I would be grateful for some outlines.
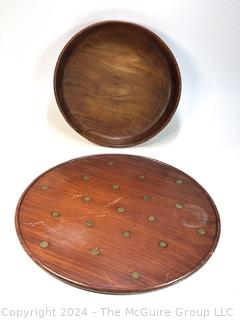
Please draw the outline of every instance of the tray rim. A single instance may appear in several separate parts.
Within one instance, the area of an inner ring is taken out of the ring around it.
[[[196,273],[200,269],[204,266],[211,257],[215,251],[219,242],[221,233],[221,222],[219,212],[214,201],[207,191],[193,178],[187,174],[183,171],[169,164],[153,158],[131,154],[105,153],[103,154],[96,154],[83,156],[74,158],[61,163],[56,165],[45,171],[41,174],[36,177],[25,189],[19,198],[15,212],[15,229],[19,240],[21,245],[24,250],[34,263],[38,265],[42,269],[52,276],[72,286],[88,291],[96,293],[117,295],[140,294],[150,292],[160,289],[168,287],[181,281]],[[157,163],[165,166],[171,169],[175,169],[180,173],[185,175],[197,185],[204,193],[209,200],[215,212],[216,220],[216,233],[212,243],[211,249],[209,250],[199,263],[199,264],[186,274],[179,278],[171,281],[171,282],[159,285],[155,287],[137,290],[135,289],[124,291],[112,291],[110,287],[108,290],[104,291],[92,286],[88,286],[67,278],[59,274],[42,264],[40,260],[29,250],[22,236],[18,218],[21,204],[26,194],[33,184],[43,176],[49,172],[61,166],[74,161],[87,158],[97,157],[99,156],[118,156],[116,157],[126,156],[136,158],[140,157],[144,159],[153,161]]]
[[[121,148],[134,146],[146,142],[152,138],[164,129],[169,123],[173,117],[176,111],[179,104],[180,99],[182,90],[182,80],[179,66],[175,57],[168,45],[154,32],[150,29],[144,25],[141,25],[137,23],[126,20],[119,20],[111,19],[109,20],[104,20],[93,23],[88,24],[82,28],[70,38],[64,46],[59,55],[56,63],[54,71],[53,82],[54,94],[58,108],[66,122],[70,125],[70,127],[83,137],[92,142],[98,145],[106,147],[117,148]],[[82,131],[72,123],[65,113],[60,100],[58,96],[58,72],[61,66],[61,62],[63,57],[71,44],[83,33],[92,28],[106,24],[111,24],[114,23],[120,23],[137,27],[148,34],[156,39],[167,52],[174,66],[176,73],[176,77],[177,81],[178,91],[176,95],[176,101],[172,105],[172,110],[169,115],[166,121],[156,130],[146,137],[141,139],[136,142],[124,143],[117,145],[113,143],[104,143],[100,142],[93,138],[88,136],[84,131]]]

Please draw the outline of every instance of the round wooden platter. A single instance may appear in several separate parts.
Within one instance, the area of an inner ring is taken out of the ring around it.
[[[42,174],[29,186],[20,199],[16,213],[16,226],[18,235],[23,246],[32,259],[47,271],[70,284],[89,290],[106,293],[129,293],[142,292],[170,285],[190,275],[201,267],[213,253],[218,241],[220,230],[220,222],[217,210],[212,200],[205,190],[194,180],[180,170],[155,160],[138,156],[112,154],[83,157],[59,165]]]
[[[116,21],[108,21],[92,25],[81,31],[70,40],[61,53],[56,66],[54,81],[55,95],[60,110],[67,121],[79,134],[98,144],[111,147],[124,147],[134,145],[147,140],[163,129],[170,120],[176,110],[180,95],[181,87],[180,73],[173,54],[161,39],[148,29],[132,23]]]

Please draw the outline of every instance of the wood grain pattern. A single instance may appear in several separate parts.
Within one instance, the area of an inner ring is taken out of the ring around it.
[[[159,132],[169,122],[175,111],[179,100],[181,83],[179,70],[176,61],[167,46],[152,32],[138,25],[124,22],[111,21],[95,24],[85,29],[72,38],[62,52],[56,66],[54,83],[56,100],[63,115],[70,125],[79,133],[97,144],[114,147],[124,147],[143,142]]]
[[[220,223],[217,209],[206,191],[192,178],[175,168],[163,163],[143,157],[124,155],[97,155],[76,159],[54,167],[40,176],[27,188],[19,202],[16,213],[16,226],[18,235],[23,246],[32,259],[47,271],[70,284],[93,291],[111,293],[129,293],[146,291],[164,287],[174,283],[188,276],[200,268],[212,254],[217,244],[220,232]]]

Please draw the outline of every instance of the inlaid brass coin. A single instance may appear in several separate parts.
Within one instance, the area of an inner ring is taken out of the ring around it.
[[[202,228],[199,228],[197,231],[198,234],[201,235],[205,235],[206,234],[206,230]]]
[[[144,201],[148,201],[151,200],[151,196],[149,195],[144,195],[143,197]]]
[[[50,189],[49,188],[49,186],[45,184],[40,186],[42,187],[41,188],[44,190]]]
[[[159,247],[162,248],[166,248],[168,245],[169,244],[165,241],[161,240],[159,243]]]
[[[175,205],[177,209],[182,209],[183,208],[183,204],[181,203],[176,203],[176,205]]]
[[[52,213],[51,211],[51,216],[55,218],[59,217],[60,216],[60,212],[54,211]]]
[[[91,202],[91,200],[92,200],[90,196],[84,196],[83,199],[84,202],[87,203]]]
[[[157,220],[155,216],[151,215],[147,217],[148,221],[153,222],[155,222]]]
[[[131,231],[123,231],[122,234],[123,237],[126,238],[130,237],[131,235]]]
[[[117,210],[118,213],[124,213],[125,212],[125,208],[123,207],[118,207]]]
[[[91,254],[91,255],[95,256],[99,256],[100,254],[100,249],[98,248],[93,248],[89,250]]]
[[[181,179],[177,179],[176,182],[176,184],[181,185],[183,184],[183,180]]]
[[[39,243],[41,244],[39,244],[41,248],[45,249],[46,248],[47,248],[49,244],[47,243],[49,242],[43,241],[41,242]]]
[[[90,220],[88,220],[85,222],[85,226],[88,227],[93,227],[95,225],[94,221]]]
[[[136,279],[134,280],[138,280],[140,277],[140,273],[135,271],[130,274],[131,278]]]

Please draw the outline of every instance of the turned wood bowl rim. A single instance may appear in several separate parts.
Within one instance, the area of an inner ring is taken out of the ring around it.
[[[177,109],[180,100],[182,89],[182,82],[180,70],[176,59],[169,47],[157,34],[147,27],[144,26],[137,23],[126,20],[116,20],[104,20],[93,23],[88,24],[79,31],[72,36],[67,42],[61,51],[59,55],[55,66],[53,80],[54,93],[58,108],[66,121],[76,132],[85,138],[94,143],[102,146],[109,147],[118,148],[129,147],[143,143],[147,141],[156,135],[166,127],[171,120],[175,113]],[[106,25],[118,23],[121,24],[135,26],[141,31],[149,35],[154,38],[167,53],[168,57],[167,62],[171,61],[175,70],[176,75],[174,81],[177,84],[175,92],[176,97],[174,102],[171,105],[171,110],[168,114],[167,119],[157,128],[159,129],[153,131],[148,135],[142,138],[137,141],[118,144],[107,142],[106,143],[100,142],[93,138],[83,131],[78,127],[73,124],[71,120],[66,114],[60,100],[58,96],[58,73],[62,64],[65,64],[64,57],[68,49],[74,42],[78,38],[84,33],[89,30],[98,26]]]
[[[60,280],[68,284],[84,290],[91,291],[96,293],[105,294],[123,295],[134,294],[139,294],[149,292],[168,287],[181,281],[197,272],[201,267],[205,265],[207,261],[211,258],[219,242],[221,231],[221,222],[219,212],[212,198],[202,185],[197,182],[194,178],[187,174],[183,171],[175,167],[159,160],[143,156],[136,155],[130,154],[106,153],[104,154],[100,154],[88,155],[75,158],[61,163],[56,165],[45,171],[36,177],[26,188],[22,194],[17,204],[15,215],[15,226],[17,235],[20,242],[24,250],[33,261],[40,267],[51,275]],[[213,239],[211,248],[202,259],[199,264],[187,273],[181,277],[170,282],[171,283],[162,284],[156,287],[152,288],[141,289],[141,291],[136,291],[116,292],[105,290],[107,291],[100,291],[94,287],[91,287],[77,282],[53,271],[47,267],[43,265],[39,259],[29,250],[22,236],[21,231],[19,224],[19,214],[21,203],[29,189],[43,176],[49,172],[65,164],[79,160],[99,156],[105,156],[109,157],[114,156],[120,157],[123,156],[134,157],[138,157],[155,162],[171,169],[177,170],[181,174],[183,174],[191,180],[201,189],[208,199],[212,206],[214,210],[216,218],[216,233],[214,239]]]

